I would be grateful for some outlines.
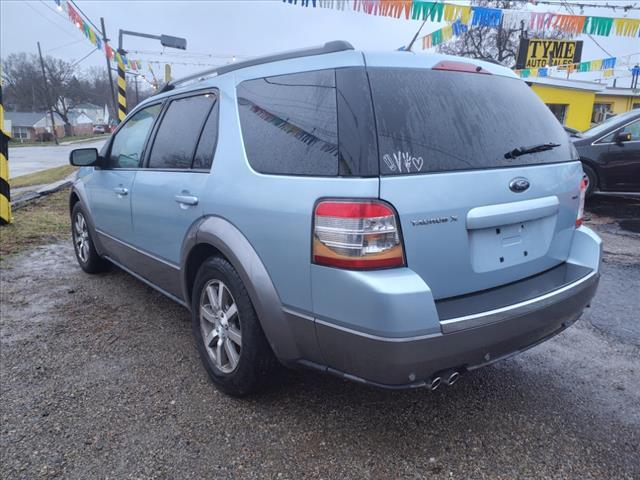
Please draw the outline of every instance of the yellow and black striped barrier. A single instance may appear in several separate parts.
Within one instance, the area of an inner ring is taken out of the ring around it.
[[[119,122],[123,121],[126,116],[127,112],[126,89],[125,67],[122,58],[121,53],[115,57],[117,57],[117,70],[118,76],[117,80],[118,92],[118,120]]]
[[[8,142],[10,138],[10,132],[5,132],[4,117],[4,113],[2,97],[2,86],[0,80],[0,225],[11,223],[12,219],[10,197],[8,155]]]

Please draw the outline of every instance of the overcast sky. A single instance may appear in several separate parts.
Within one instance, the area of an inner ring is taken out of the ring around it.
[[[118,28],[156,34],[166,34],[185,37],[188,43],[186,53],[166,48],[164,57],[159,41],[125,36],[124,48],[133,52],[128,56],[142,60],[147,73],[147,60],[173,62],[174,78],[208,67],[201,65],[182,65],[178,63],[223,64],[229,62],[232,55],[239,59],[318,44],[337,39],[348,40],[357,48],[365,50],[392,50],[408,43],[420,25],[419,21],[371,16],[358,12],[313,8],[284,4],[281,0],[237,1],[125,1],[75,0],[81,8],[97,26],[103,16],[112,45],[116,46]],[[37,52],[36,41],[40,41],[45,54],[71,61],[79,60],[92,50],[92,45],[56,6],[54,0],[0,0],[1,37],[0,54],[3,58],[13,52]],[[627,37],[596,37],[597,42],[613,56],[635,54],[633,61],[640,61],[640,39]],[[585,35],[582,60],[603,58],[609,56]],[[598,8],[584,8],[584,15],[623,16],[622,9]],[[84,67],[92,66],[105,67],[104,56],[96,51],[80,64]],[[582,0],[587,3],[602,3],[640,6],[639,0]],[[559,6],[528,5],[528,10],[568,12]],[[444,25],[429,22],[422,33],[426,34]],[[586,80],[594,78],[597,74],[572,74],[572,78]],[[640,18],[640,10],[628,12],[630,18]],[[618,86],[628,86],[629,78],[618,80]],[[615,72],[618,77],[627,74],[624,68]],[[152,64],[158,76],[163,67]],[[135,53],[136,50],[153,53]],[[574,5],[579,2],[568,0]]]

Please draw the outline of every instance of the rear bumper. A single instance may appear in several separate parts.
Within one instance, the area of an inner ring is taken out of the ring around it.
[[[595,293],[600,275],[593,271],[587,279],[566,290],[555,298],[546,298],[537,306],[535,301],[524,307],[510,310],[509,315],[496,322],[451,333],[445,333],[402,339],[378,337],[335,326],[321,321],[316,321],[316,329],[324,355],[332,360],[333,364],[341,367],[328,370],[352,379],[385,387],[413,387],[424,386],[440,371],[448,369],[470,370],[521,352],[559,333],[577,320]]]
[[[599,280],[599,269],[601,254],[601,241],[591,230],[581,227],[576,232],[568,264],[580,267],[585,274],[578,279],[557,289],[527,300],[502,307],[440,321],[432,298],[429,293],[430,307],[418,311],[426,327],[424,332],[415,332],[415,321],[407,318],[405,326],[412,334],[402,336],[398,327],[403,325],[403,317],[388,317],[388,324],[396,329],[385,332],[368,331],[318,316],[314,319],[317,338],[324,366],[315,366],[356,381],[392,388],[420,387],[429,384],[431,379],[443,370],[454,369],[461,371],[474,369],[523,351],[557,334],[577,320],[595,293]],[[399,305],[397,313],[406,312],[407,304],[419,309],[423,300],[413,285],[408,292],[394,291],[383,299],[388,310],[393,313],[395,302]]]

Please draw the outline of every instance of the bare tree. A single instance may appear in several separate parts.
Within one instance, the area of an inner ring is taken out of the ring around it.
[[[3,89],[5,106],[8,110],[29,111],[41,111],[51,109],[61,117],[65,124],[65,129],[69,132],[71,125],[70,112],[81,103],[87,102],[100,106],[108,105],[111,119],[117,118],[113,108],[108,76],[104,69],[94,67],[84,71],[79,70],[75,64],[48,56],[44,58],[45,70],[51,96],[52,105],[47,104],[43,79],[37,55],[22,53],[14,53],[8,55],[2,62]],[[127,75],[128,104],[131,109],[135,106],[136,90],[134,80],[131,76]],[[138,80],[138,96],[140,102],[153,93],[146,82]]]
[[[476,26],[469,28],[467,32],[455,40],[441,44],[437,47],[438,52],[448,54],[495,62],[511,68],[516,62],[521,34],[526,32],[528,25],[523,25],[524,29],[517,27],[505,27],[501,24],[497,27]],[[474,0],[471,4],[480,6],[507,9],[519,9],[523,6],[522,2],[511,0]],[[537,32],[536,37],[541,38],[566,38],[570,36],[561,32]]]
[[[35,111],[45,109],[51,109],[63,119],[66,128],[70,127],[69,112],[76,104],[84,99],[83,92],[80,81],[75,77],[75,66],[68,62],[48,56],[43,60],[51,95],[51,105],[47,104],[44,84],[38,58],[35,54],[17,53],[8,55],[2,64],[2,72],[3,80],[6,90],[6,101],[8,108],[18,110]]]
[[[47,108],[44,99],[44,92],[42,82],[42,76],[34,54],[29,58],[26,53],[18,53],[16,54],[9,54],[6,59],[2,62],[2,71],[4,95],[4,100],[6,108],[10,110],[31,111],[37,111]]]

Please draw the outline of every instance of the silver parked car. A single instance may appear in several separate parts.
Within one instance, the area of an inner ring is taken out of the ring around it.
[[[581,224],[586,181],[575,149],[555,117],[522,80],[501,66],[463,58],[402,52],[362,53],[345,42],[330,42],[323,46],[229,65],[169,84],[129,114],[101,151],[82,148],[71,153],[71,164],[82,166],[70,198],[74,245],[79,265],[92,274],[113,263],[191,310],[195,340],[212,381],[227,394],[244,395],[262,386],[277,363],[307,367],[367,384],[396,388],[452,384],[465,372],[513,355],[556,335],[577,320],[597,289],[601,251],[601,239]]]

